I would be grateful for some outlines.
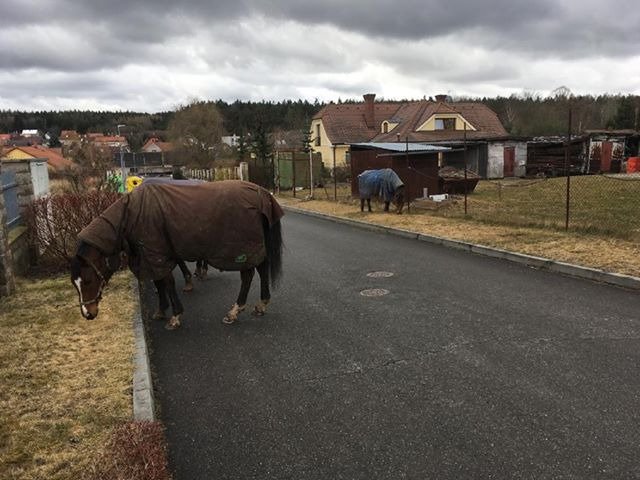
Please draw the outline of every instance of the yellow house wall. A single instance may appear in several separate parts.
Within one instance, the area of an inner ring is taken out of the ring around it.
[[[329,169],[333,169],[333,147],[327,135],[321,120],[314,120],[311,124],[311,139],[315,139],[318,124],[320,127],[320,144],[318,147],[313,140],[312,145],[313,153],[320,153],[322,158],[323,165]],[[343,167],[347,165],[346,160],[346,154],[349,150],[349,147],[344,145],[336,145],[335,152],[335,157],[336,167]]]
[[[33,156],[23,151],[18,149],[14,149],[6,154],[3,158],[14,159],[29,159],[34,158]]]

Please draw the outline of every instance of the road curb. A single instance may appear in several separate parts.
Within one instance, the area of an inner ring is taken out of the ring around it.
[[[417,240],[465,251],[476,254],[505,260],[525,265],[531,267],[598,282],[605,283],[625,288],[640,290],[640,278],[628,275],[612,273],[597,269],[552,260],[547,258],[518,253],[477,244],[414,232],[396,228],[370,224],[362,221],[353,220],[298,208],[282,204],[283,209],[294,212],[345,224],[361,227],[369,230],[383,232],[406,238],[412,238]]]
[[[134,355],[133,394],[133,416],[135,421],[155,421],[155,412],[152,383],[149,359],[144,323],[142,317],[140,301],[140,292],[137,279],[132,279],[132,287],[134,294],[135,309],[133,317],[134,343],[135,348]]]

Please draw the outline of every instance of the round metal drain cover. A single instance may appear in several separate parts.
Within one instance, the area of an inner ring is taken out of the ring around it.
[[[371,272],[367,274],[367,277],[376,278],[385,278],[392,277],[394,274],[392,272],[380,271],[374,271],[376,272]]]
[[[378,288],[374,288],[376,289],[366,289],[360,292],[361,295],[364,296],[370,297],[383,296],[389,293],[390,293],[389,290]]]

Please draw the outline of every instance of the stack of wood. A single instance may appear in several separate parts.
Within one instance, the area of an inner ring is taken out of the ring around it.
[[[440,191],[443,193],[454,194],[463,194],[473,192],[477,184],[481,177],[475,172],[468,169],[467,168],[465,176],[465,169],[459,169],[449,166],[443,167],[439,170]]]

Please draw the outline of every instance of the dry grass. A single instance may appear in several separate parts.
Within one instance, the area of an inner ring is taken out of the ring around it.
[[[550,179],[513,179],[497,181],[481,181],[473,193],[468,198],[468,214],[475,219],[501,225],[514,225],[565,228],[567,178],[552,178]],[[636,213],[640,207],[640,178],[631,176],[614,176],[591,175],[572,177],[570,185],[570,230],[635,240],[640,240],[640,216]],[[448,216],[464,217],[463,202],[459,202],[445,213]]]
[[[18,293],[11,297],[0,299],[0,451],[0,479],[63,479],[80,478],[103,453],[115,428],[131,419],[132,413],[131,391],[133,342],[131,323],[133,308],[129,275],[122,273],[112,279],[98,319],[90,322],[82,318],[77,303],[77,296],[66,275],[46,280],[19,280]]]
[[[435,215],[431,212],[412,208],[410,214],[397,215],[382,212],[382,205],[372,203],[373,213],[360,213],[359,208],[359,200],[351,199],[348,190],[343,187],[338,194],[338,202],[333,201],[333,186],[327,188],[330,200],[326,200],[327,196],[322,188],[314,192],[315,200],[302,200],[309,195],[308,191],[297,191],[297,199],[292,198],[290,192],[279,196],[279,200],[282,204],[380,225],[395,227],[430,235],[465,241],[599,269],[610,272],[640,276],[640,246],[635,242],[604,236],[591,235],[575,232],[567,232],[543,228],[496,225],[470,220],[444,217],[440,214]]]

